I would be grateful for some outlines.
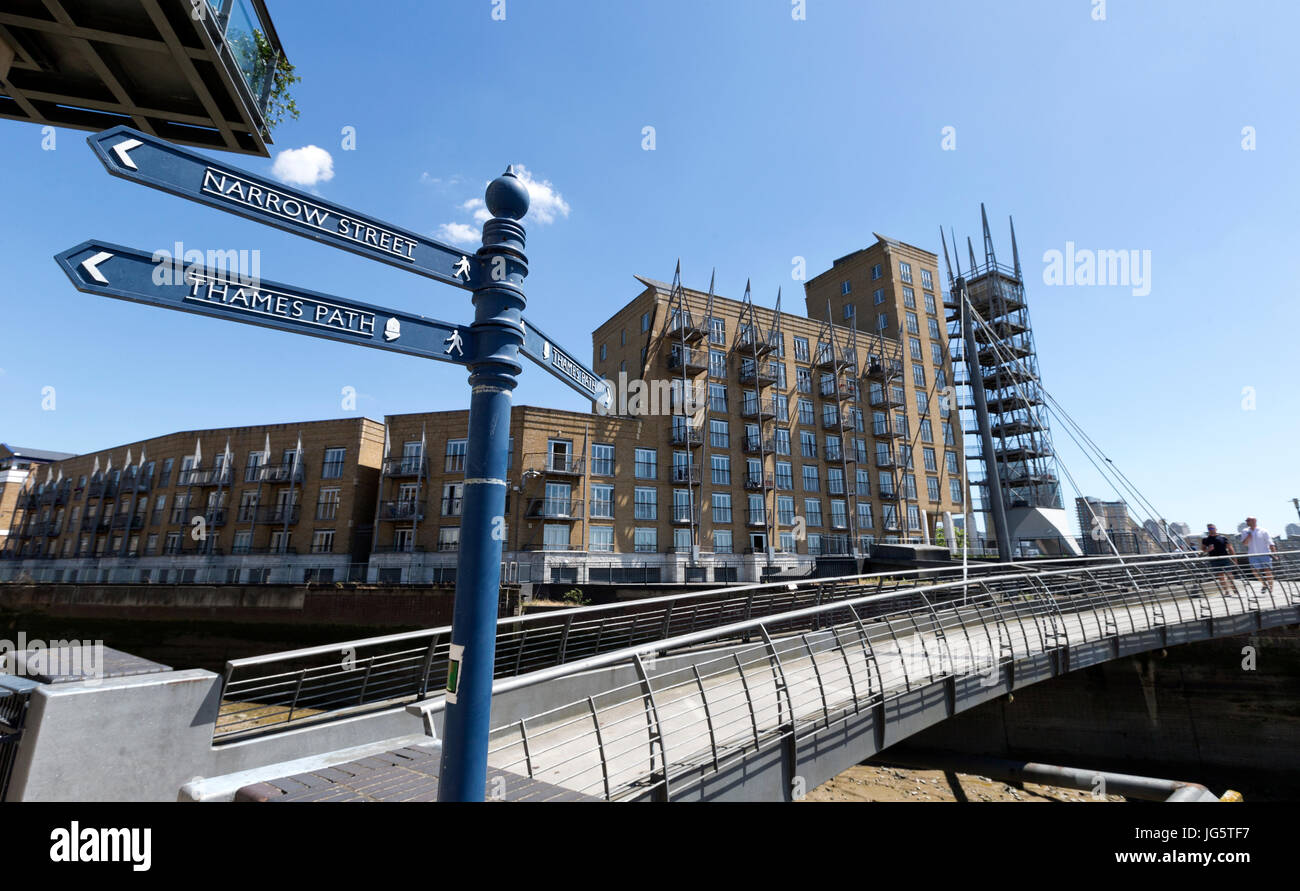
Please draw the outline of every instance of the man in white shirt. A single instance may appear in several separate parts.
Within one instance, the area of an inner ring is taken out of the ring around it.
[[[1241,535],[1243,550],[1247,554],[1252,571],[1264,584],[1263,591],[1270,591],[1273,581],[1273,576],[1271,568],[1272,555],[1277,549],[1267,530],[1258,527],[1256,517],[1247,517],[1246,522],[1248,528]]]

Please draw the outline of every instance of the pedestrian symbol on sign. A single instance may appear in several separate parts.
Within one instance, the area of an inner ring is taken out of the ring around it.
[[[443,341],[448,345],[444,352],[449,355],[453,354],[453,350],[456,355],[463,355],[463,341],[458,330],[454,330],[450,336]]]

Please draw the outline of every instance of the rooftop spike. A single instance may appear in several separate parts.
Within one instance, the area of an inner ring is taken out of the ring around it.
[[[1009,220],[1013,254],[1014,269],[1017,280],[1023,281],[1017,241],[1015,233],[1013,218],[1009,214]]]

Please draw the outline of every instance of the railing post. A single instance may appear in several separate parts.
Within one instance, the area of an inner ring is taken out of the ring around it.
[[[823,705],[823,709],[825,720],[828,725],[830,716],[828,699],[819,666],[816,661],[816,657],[809,640],[808,633],[803,633],[801,638],[808,653],[814,671]]]
[[[708,701],[706,691],[697,665],[693,663],[691,667],[699,691],[709,733],[711,752],[713,760],[713,767],[716,772],[719,768],[719,762],[715,729],[711,711]]]
[[[608,762],[598,715],[593,698],[588,695],[587,700],[595,731],[601,767],[606,801],[611,800],[611,794]]]
[[[558,650],[557,665],[564,664],[567,648],[567,644],[573,620],[573,615],[571,612],[566,618]]]
[[[644,706],[646,710],[647,726],[650,737],[651,759],[651,773],[653,777],[654,761],[654,748],[657,742],[662,769],[662,790],[659,800],[666,801],[671,800],[669,773],[663,730],[649,677],[639,652],[632,658],[641,683]]]
[[[438,637],[437,633],[431,633],[429,645],[426,651],[422,666],[419,691],[417,699],[421,700],[426,698],[428,690],[429,676],[431,669]]]
[[[519,720],[522,744],[524,751],[525,763],[529,778],[534,778],[534,770],[532,762],[531,753],[526,730],[526,718]]]
[[[760,739],[755,708],[753,700],[742,664],[739,658],[738,654],[733,653],[732,656],[736,664],[737,671],[741,681],[743,690],[745,694],[749,710],[754,737],[755,748],[757,748]]]

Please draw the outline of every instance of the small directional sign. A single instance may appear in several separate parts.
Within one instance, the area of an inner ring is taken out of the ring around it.
[[[270,180],[230,166],[120,125],[89,137],[88,142],[110,174],[127,179],[405,269],[462,288],[471,289],[483,274],[477,256]]]
[[[106,242],[88,241],[54,257],[78,290],[84,292],[243,323],[465,365],[474,355],[470,328],[269,281],[248,281],[235,274],[197,264],[157,263],[152,254]]]
[[[571,387],[607,410],[612,407],[613,396],[606,381],[579,362],[569,353],[555,345],[554,341],[524,320],[525,337],[522,351],[524,355]]]

